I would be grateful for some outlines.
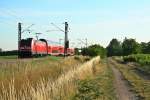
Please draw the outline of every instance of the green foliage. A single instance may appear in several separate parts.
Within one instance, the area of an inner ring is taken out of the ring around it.
[[[103,58],[106,56],[106,49],[99,45],[95,44],[96,45],[92,45],[87,48],[83,48],[81,53],[83,54],[81,55],[88,56],[92,56],[92,57],[100,55],[102,59]]]
[[[150,54],[137,54],[135,55],[134,53],[133,55],[129,55],[124,57],[123,58],[125,62],[137,62],[143,65],[145,64],[146,65],[150,65]]]
[[[138,69],[145,72],[146,73],[150,74],[150,54],[137,54],[135,55],[131,55],[123,57],[123,60],[126,62],[136,62],[140,64],[142,65],[138,67]]]
[[[140,44],[141,46],[142,53],[146,54],[150,54],[150,42],[147,43],[143,42]]]
[[[139,44],[140,43],[136,42],[136,40],[131,38],[129,39],[125,38],[123,42],[124,43],[120,43],[117,39],[112,39],[107,47],[107,56],[121,56],[121,55],[125,56],[133,54],[137,54],[141,53],[146,54],[150,54],[150,42],[147,43],[143,42]]]
[[[99,89],[100,86],[99,85],[97,82],[98,81],[92,81],[88,79],[84,80],[80,80],[78,83],[78,92],[75,96],[75,100],[93,100],[97,98],[101,95],[101,93]]]
[[[141,52],[141,50],[140,46],[136,41],[135,39],[129,39],[125,38],[122,44],[123,51],[123,55],[137,54]]]
[[[18,51],[17,50],[14,50],[10,51],[4,51],[0,52],[0,56],[9,56],[18,55]]]
[[[107,56],[118,56],[122,55],[122,46],[120,42],[116,39],[112,39],[107,47]]]

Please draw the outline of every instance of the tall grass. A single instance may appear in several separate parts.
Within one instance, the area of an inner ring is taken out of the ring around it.
[[[54,63],[58,66],[53,67],[52,66],[53,70],[47,72],[45,71],[50,70],[45,66],[50,63],[47,63],[40,66],[44,66],[41,69],[42,73],[40,74],[46,74],[44,75],[39,75],[40,71],[39,69],[35,71],[36,67],[34,70],[25,71],[23,75],[20,80],[15,77],[17,76],[14,76],[19,74],[15,74],[9,81],[2,81],[1,84],[1,91],[0,100],[67,100],[75,93],[76,87],[76,80],[83,78],[93,73],[94,71],[94,66],[99,62],[100,58],[101,57],[97,57],[95,58],[94,58],[88,62],[84,63],[83,65],[75,60],[72,61],[70,58],[66,59],[58,64],[59,63]],[[21,87],[21,88],[16,85],[22,84]],[[37,76],[42,78],[37,79],[36,80]],[[21,80],[23,82],[15,82]],[[59,65],[60,69],[58,67],[58,71],[56,70]],[[62,69],[60,68],[63,67],[65,68]],[[32,66],[30,66],[31,68],[32,70]],[[28,70],[28,69],[29,68],[25,69]],[[20,76],[17,77],[20,78]],[[63,66],[68,66],[66,67]],[[76,68],[75,66],[76,64]],[[52,74],[52,78],[51,76]],[[46,75],[46,79],[45,77]],[[34,81],[35,79],[35,83]]]

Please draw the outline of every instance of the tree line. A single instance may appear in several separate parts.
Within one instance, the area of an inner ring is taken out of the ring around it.
[[[18,55],[18,50],[14,50],[10,51],[0,51],[0,56],[7,56]]]
[[[114,38],[115,39],[112,39],[107,47],[105,48],[98,44],[95,44],[90,46],[86,48],[82,48],[81,54],[85,56],[93,56],[91,57],[99,55],[103,58],[107,56],[109,57],[110,56],[125,56],[133,54],[150,54],[150,42],[146,42],[148,43],[144,42],[138,43],[135,39],[129,38],[130,39],[126,38],[122,41],[124,42],[121,42],[118,40]],[[79,54],[79,52],[76,52],[76,54]]]
[[[130,38],[128,39],[126,38],[122,41],[124,42],[121,42],[116,39],[112,39],[109,44],[106,48],[107,52],[107,56],[126,56],[132,54],[150,54],[150,42],[146,42],[148,43],[144,42],[139,43],[134,39]]]

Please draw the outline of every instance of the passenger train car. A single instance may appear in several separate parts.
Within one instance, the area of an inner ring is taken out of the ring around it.
[[[32,38],[28,38],[26,39],[22,39],[20,43],[20,50],[19,55],[21,58],[26,57],[31,57],[39,55],[48,55],[59,56],[63,56],[64,54],[64,48],[65,47],[56,45],[48,44],[48,42],[44,39],[36,40]],[[72,48],[68,48],[67,51],[67,55],[74,55],[74,49]]]

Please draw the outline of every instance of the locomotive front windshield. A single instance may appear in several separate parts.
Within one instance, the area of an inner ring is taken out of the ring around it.
[[[28,40],[21,40],[20,46],[23,47],[21,46],[31,47],[31,40],[27,39]]]
[[[23,50],[31,50],[31,45],[32,39],[28,38],[30,39],[25,39],[21,40],[20,45],[20,49]]]

